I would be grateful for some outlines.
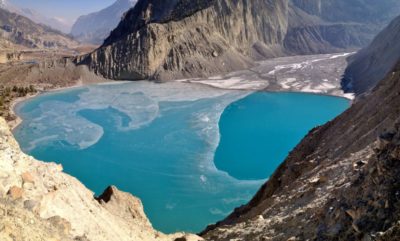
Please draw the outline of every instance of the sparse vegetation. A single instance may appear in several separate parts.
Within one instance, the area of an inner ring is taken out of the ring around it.
[[[27,96],[36,93],[37,91],[33,85],[27,86],[17,86],[15,85],[11,87],[7,87],[2,85],[0,85],[0,116],[5,118],[7,121],[11,121],[15,119],[16,117],[10,113],[11,104],[14,99]]]

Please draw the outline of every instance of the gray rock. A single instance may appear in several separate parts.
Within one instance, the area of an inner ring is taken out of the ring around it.
[[[34,211],[34,210],[38,205],[39,203],[37,201],[33,200],[28,200],[24,201],[24,208],[30,211]]]

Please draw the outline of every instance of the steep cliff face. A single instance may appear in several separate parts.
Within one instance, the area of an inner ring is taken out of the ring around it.
[[[0,39],[6,40],[15,44],[22,45],[26,47],[33,48],[75,48],[78,44],[78,43],[62,33],[40,24],[35,23],[29,19],[20,15],[8,11],[0,8]]]
[[[81,42],[86,43],[96,44],[100,45],[107,38],[110,33],[118,24],[122,18],[124,13],[134,6],[137,1],[135,0],[117,0],[114,4],[100,11],[79,17],[72,27],[71,33],[75,38]]]
[[[400,2],[393,0],[374,1],[368,0],[313,1],[293,0],[274,1],[258,0],[254,1],[244,0],[229,1],[223,0],[192,1],[184,0],[165,1],[153,0],[140,0],[135,8],[131,9],[125,17],[100,48],[91,54],[78,59],[79,63],[89,65],[95,72],[114,79],[128,79],[132,80],[148,78],[159,79],[167,79],[209,76],[213,74],[246,68],[256,60],[290,54],[308,54],[336,52],[357,48],[367,45],[373,37],[394,14],[400,12]]]
[[[287,28],[288,1],[242,0],[233,1],[223,0],[192,1],[184,0],[167,1],[153,0],[142,0],[128,13],[119,25],[106,40],[103,46],[90,55],[83,58],[81,62],[88,65],[96,72],[113,79],[143,79],[148,78],[165,79],[182,78],[196,76],[202,76],[249,67],[254,59],[278,56],[283,54],[282,44]]]
[[[253,199],[246,205],[237,209],[224,220],[209,228],[201,234],[208,240],[295,240],[396,240],[395,236],[400,218],[399,185],[400,163],[400,62],[397,66],[370,94],[356,101],[350,109],[332,121],[311,131],[289,155],[285,161],[261,188]]]
[[[21,151],[4,120],[0,117],[0,240],[30,240],[34,241],[49,240],[122,241],[145,241],[180,240],[197,241],[201,239],[194,235],[179,233],[168,235],[163,234],[154,230],[144,213],[140,200],[127,193],[122,192],[114,187],[108,187],[101,196],[95,199],[92,192],[85,187],[76,179],[62,172],[62,167],[59,165],[39,162]]]
[[[393,67],[400,59],[400,17],[396,17],[380,34],[378,34],[371,44],[348,59],[349,64],[346,70],[342,84],[345,90],[353,91],[357,94],[361,94],[372,89],[381,79],[391,71]]]

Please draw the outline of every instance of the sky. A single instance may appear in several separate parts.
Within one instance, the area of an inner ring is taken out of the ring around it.
[[[33,9],[44,15],[48,17],[56,17],[61,18],[70,22],[75,21],[79,16],[100,10],[112,4],[116,0],[11,0],[9,1],[21,7]]]

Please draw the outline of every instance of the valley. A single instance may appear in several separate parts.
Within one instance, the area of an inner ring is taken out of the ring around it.
[[[102,3],[91,0],[80,2],[54,1],[48,4],[23,0],[0,0],[0,240],[11,241],[201,241],[342,241],[394,241],[400,238],[400,200],[398,188],[400,184],[400,123],[400,44],[400,2],[396,0],[239,0],[235,1],[223,0],[118,0]]]
[[[24,151],[38,159],[62,164],[66,172],[76,177],[99,195],[110,182],[137,196],[143,201],[147,216],[157,230],[169,233],[177,231],[199,232],[208,224],[215,222],[249,200],[295,145],[312,127],[326,122],[345,110],[350,103],[345,99],[325,96],[289,93],[252,93],[252,91],[224,90],[191,83],[166,83],[137,82],[133,83],[106,83],[41,95],[16,106],[16,111],[23,121],[13,132]],[[243,126],[239,129],[235,128],[222,132],[219,128],[226,128],[238,120],[226,113],[235,107],[239,109],[235,112]],[[247,159],[231,158],[236,146],[242,146],[241,155]],[[252,112],[241,112],[242,109],[257,108]],[[261,119],[257,125],[252,121],[256,116]],[[255,104],[244,99],[256,99]],[[236,166],[240,172],[231,171]],[[138,186],[139,181],[147,184]],[[222,133],[222,140],[222,147],[219,140]],[[224,137],[232,140],[229,144]],[[259,131],[263,135],[255,135]],[[226,116],[220,121],[221,115]],[[225,162],[225,168],[220,166]]]

